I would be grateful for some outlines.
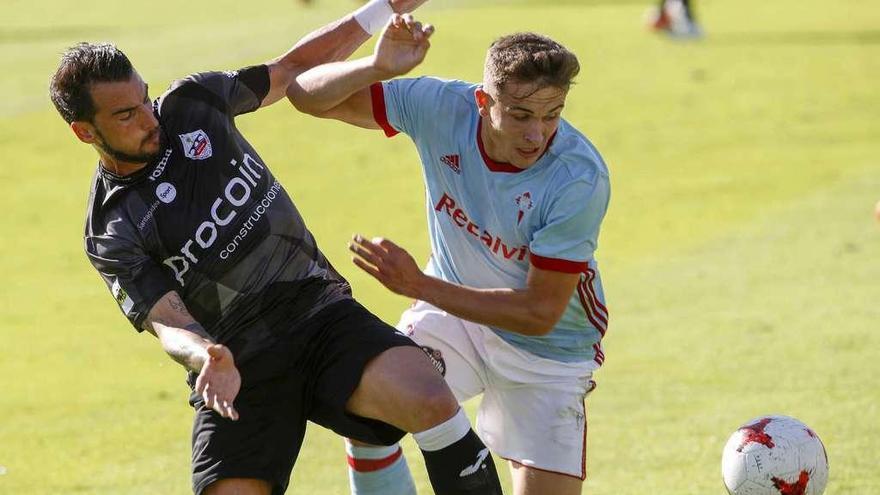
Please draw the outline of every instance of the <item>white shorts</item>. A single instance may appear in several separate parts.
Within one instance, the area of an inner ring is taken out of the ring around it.
[[[543,358],[517,348],[503,340],[488,327],[464,320],[422,301],[418,301],[401,316],[398,329],[407,334],[433,358],[459,402],[463,402],[482,393],[483,397],[478,409],[477,432],[486,445],[497,455],[528,467],[584,479],[586,475],[586,435],[587,431],[585,397],[596,387],[591,375],[600,366],[594,361],[566,363]]]

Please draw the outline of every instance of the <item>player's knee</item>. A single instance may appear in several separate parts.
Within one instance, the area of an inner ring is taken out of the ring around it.
[[[424,387],[415,399],[418,406],[415,416],[416,422],[413,426],[413,431],[422,431],[438,425],[446,421],[454,415],[460,407],[452,393],[441,379],[437,384],[432,384],[428,387]]]

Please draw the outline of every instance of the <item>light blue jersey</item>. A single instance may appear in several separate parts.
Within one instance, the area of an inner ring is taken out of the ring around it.
[[[454,283],[479,288],[524,288],[530,264],[541,269],[580,274],[580,282],[557,326],[546,336],[527,336],[498,328],[492,329],[507,342],[541,357],[567,362],[593,360],[601,365],[604,358],[600,342],[607,328],[608,318],[600,276],[594,258],[600,226],[609,202],[608,169],[593,144],[563,119],[546,152],[531,168],[523,169],[492,161],[484,151],[479,132],[481,121],[474,95],[477,85],[425,77],[390,81],[371,87],[374,117],[389,137],[403,131],[415,142],[422,162],[427,196],[427,208],[432,256],[425,273]]]

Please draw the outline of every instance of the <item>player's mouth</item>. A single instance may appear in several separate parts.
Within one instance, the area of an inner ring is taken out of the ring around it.
[[[542,149],[542,147],[538,147],[520,148],[516,148],[517,153],[523,158],[528,159],[533,159],[539,156]]]

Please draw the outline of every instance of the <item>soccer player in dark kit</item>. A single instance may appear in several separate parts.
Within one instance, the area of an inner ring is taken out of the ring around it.
[[[125,55],[113,45],[81,43],[65,52],[49,88],[54,105],[80,141],[92,145],[100,156],[91,191],[84,236],[86,253],[135,329],[156,335],[166,353],[189,370],[190,402],[195,411],[192,441],[193,491],[198,494],[279,494],[285,491],[309,420],[347,437],[376,444],[393,445],[407,432],[412,433],[424,456],[431,483],[437,494],[501,494],[500,486],[491,458],[439,373],[422,350],[353,300],[349,285],[323,256],[287,193],[258,154],[235,127],[235,117],[279,101],[299,73],[318,64],[347,58],[394,14],[414,9],[425,0],[373,0],[361,9],[306,36],[287,53],[267,63],[229,72],[201,72],[176,81],[155,102],[149,99],[147,86]],[[415,31],[392,26],[385,31],[375,51],[390,72],[404,74],[424,59],[431,28]]]

